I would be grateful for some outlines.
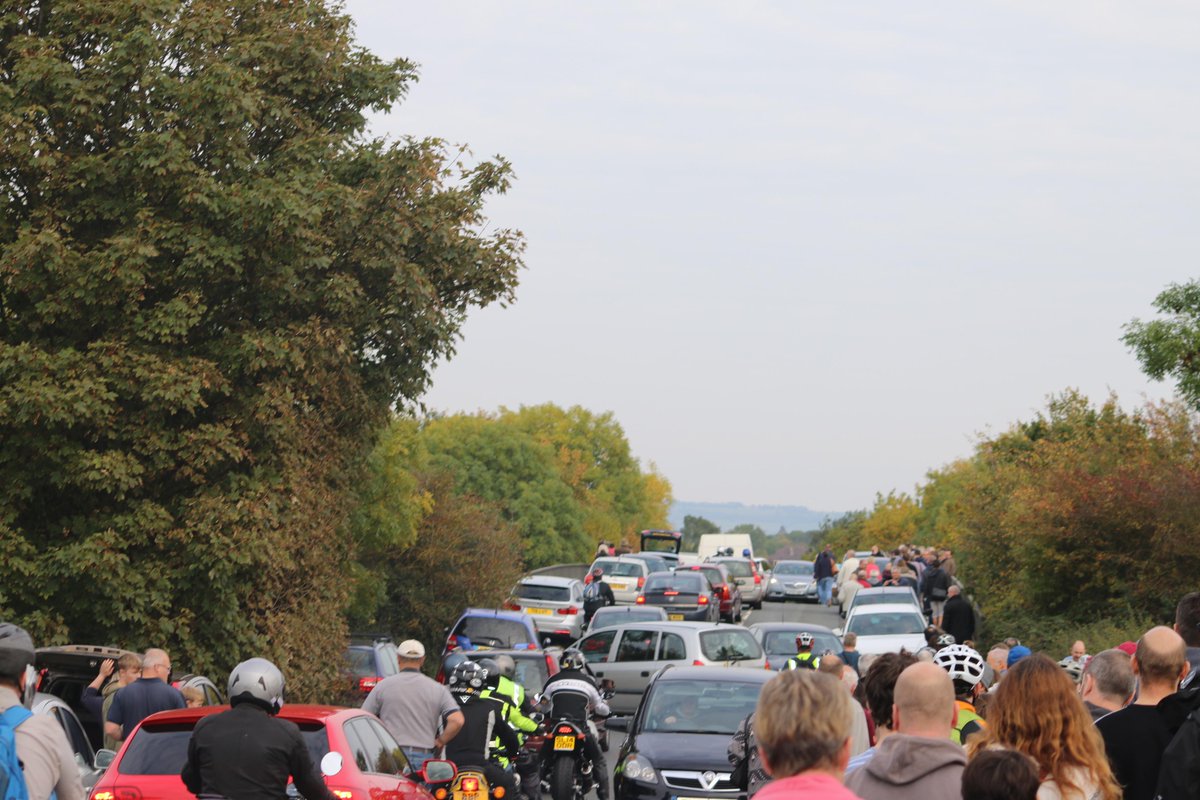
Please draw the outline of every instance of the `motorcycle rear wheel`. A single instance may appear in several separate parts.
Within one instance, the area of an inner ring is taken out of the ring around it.
[[[558,756],[553,766],[550,783],[550,793],[553,800],[574,800],[575,768],[575,763],[572,756]]]

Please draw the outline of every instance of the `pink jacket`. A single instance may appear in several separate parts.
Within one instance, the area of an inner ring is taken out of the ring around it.
[[[807,772],[790,777],[771,781],[755,794],[755,800],[862,800],[858,796],[849,790],[836,778],[824,772]]]

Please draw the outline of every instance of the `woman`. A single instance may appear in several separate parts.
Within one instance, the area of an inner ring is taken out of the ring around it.
[[[1038,765],[1040,783],[1037,794],[1039,800],[1121,800],[1122,791],[1113,776],[1103,743],[1077,693],[1073,682],[1054,661],[1042,654],[1025,657],[1011,667],[989,702],[986,730],[971,739],[969,749],[972,754],[987,748],[1009,748],[1029,755]]]

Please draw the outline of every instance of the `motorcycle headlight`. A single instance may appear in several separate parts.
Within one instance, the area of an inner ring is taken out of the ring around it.
[[[623,766],[623,772],[626,777],[633,780],[649,783],[655,783],[657,780],[656,774],[648,759],[644,756],[634,753],[626,757]]]

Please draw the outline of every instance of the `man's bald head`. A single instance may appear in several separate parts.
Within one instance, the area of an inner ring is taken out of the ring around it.
[[[951,585],[947,591],[947,597],[951,597],[961,594],[961,589],[956,585]]]
[[[1188,664],[1185,642],[1181,636],[1169,627],[1158,626],[1149,630],[1139,639],[1133,660],[1133,667],[1141,682],[1153,686],[1169,685],[1173,691],[1184,673]]]
[[[836,678],[840,679],[844,667],[844,663],[838,656],[828,653],[820,657],[818,670],[830,674]]]
[[[956,707],[953,683],[947,671],[936,664],[921,662],[907,667],[900,675],[895,685],[893,721],[898,725],[897,732],[912,735],[936,737],[948,737],[956,717]]]

